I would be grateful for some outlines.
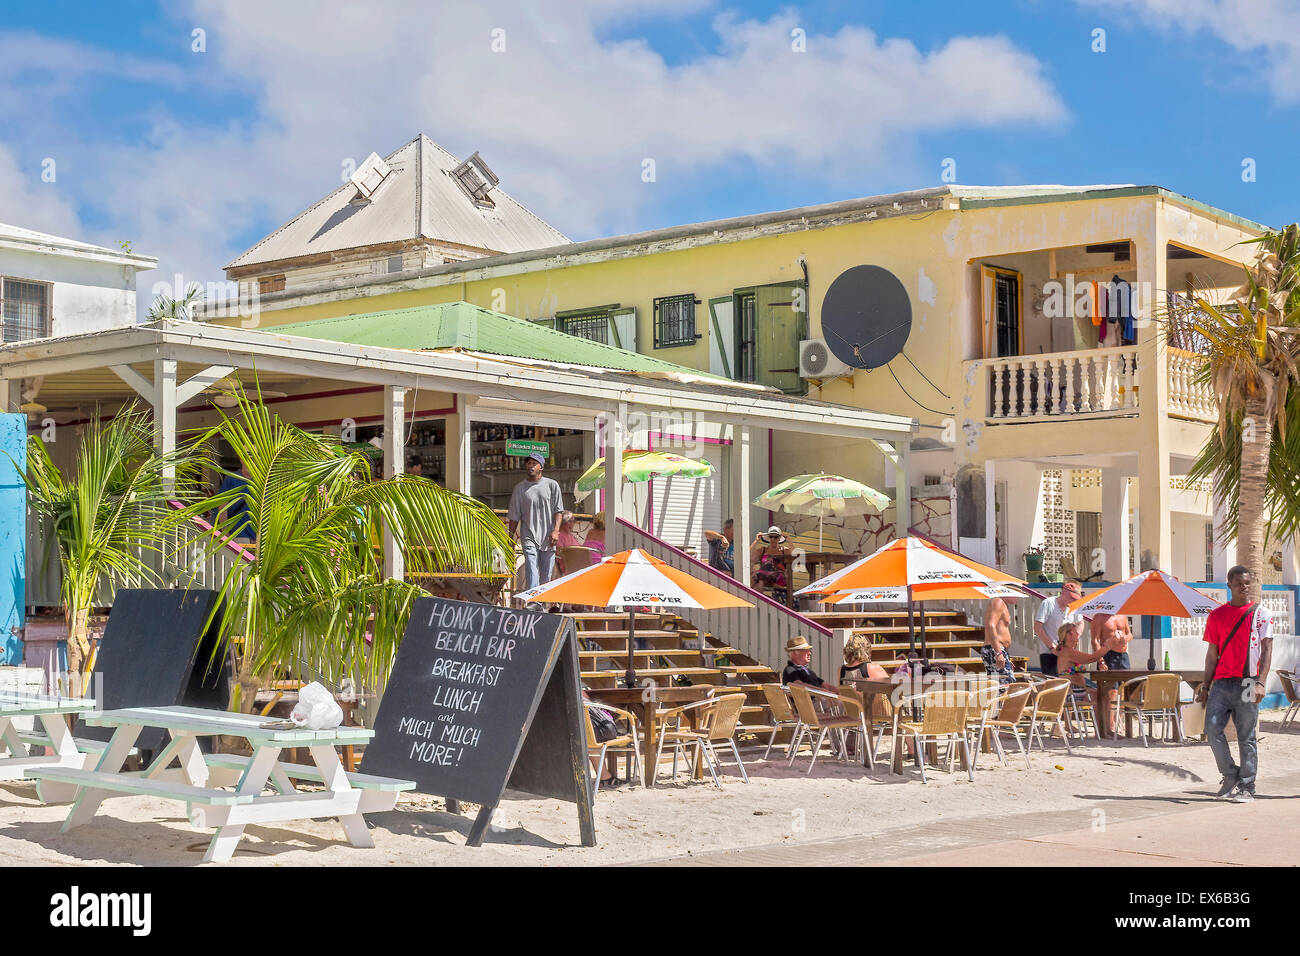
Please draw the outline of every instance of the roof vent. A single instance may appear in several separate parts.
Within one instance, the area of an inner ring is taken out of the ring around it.
[[[353,201],[369,201],[391,170],[382,158],[372,152],[353,173],[349,180],[357,189],[357,194],[353,197]]]
[[[450,175],[456,180],[475,203],[485,207],[494,207],[495,203],[489,194],[499,183],[499,179],[476,152],[450,172]]]

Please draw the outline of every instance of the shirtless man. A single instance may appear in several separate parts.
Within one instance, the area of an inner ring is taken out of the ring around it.
[[[1010,655],[1011,636],[1009,627],[1010,615],[1007,599],[996,597],[989,600],[984,619],[984,645],[980,650],[980,655],[983,660],[988,674],[998,676],[1000,684],[1008,684],[1014,680],[1013,670]]]
[[[1092,651],[1106,650],[1103,660],[1108,670],[1130,670],[1130,660],[1127,652],[1134,635],[1126,615],[1120,614],[1107,616],[1103,614],[1092,618],[1090,624]],[[1116,729],[1109,726],[1118,692],[1113,685],[1106,691],[1106,700],[1101,708],[1102,736],[1112,738],[1116,736]]]

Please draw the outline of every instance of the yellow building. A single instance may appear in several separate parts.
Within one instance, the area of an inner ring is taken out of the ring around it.
[[[771,384],[787,392],[921,421],[921,437],[900,452],[913,488],[912,525],[991,563],[1017,570],[1026,545],[1046,543],[1049,571],[1077,568],[1082,575],[1119,580],[1135,562],[1201,581],[1223,553],[1209,554],[1206,534],[1215,508],[1207,491],[1182,479],[1216,416],[1212,397],[1194,381],[1199,345],[1180,325],[1181,295],[1192,287],[1234,288],[1262,226],[1155,186],[962,187],[953,185],[446,262],[384,274],[327,278],[296,270],[285,247],[267,284],[245,260],[228,274],[252,305],[239,317],[209,309],[208,320],[262,327],[461,301],[733,379]],[[813,469],[841,473],[885,489],[895,484],[890,462],[874,445],[788,431],[758,437],[770,481]],[[887,516],[833,529],[845,549],[871,547],[893,531]],[[361,258],[365,249],[345,248],[333,254]],[[1290,551],[1282,574],[1295,580]]]

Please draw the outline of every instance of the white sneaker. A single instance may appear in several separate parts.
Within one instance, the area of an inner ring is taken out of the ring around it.
[[[1239,804],[1251,803],[1254,799],[1254,793],[1244,788],[1239,787],[1231,796],[1231,802]]]

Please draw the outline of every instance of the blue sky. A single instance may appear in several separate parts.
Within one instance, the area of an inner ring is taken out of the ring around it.
[[[574,239],[939,184],[943,160],[952,158],[961,184],[1155,183],[1274,226],[1300,218],[1292,176],[1300,131],[1300,0],[1010,0],[1000,3],[710,3],[705,0],[579,0],[545,15],[528,2],[322,4],[203,0],[101,4],[47,0],[10,7],[0,42],[0,221],[110,244],[122,239],[163,261],[141,286],[181,273],[187,281],[216,279],[231,257],[338,185],[345,161],[389,152],[422,131],[461,157],[478,148],[502,178],[502,187]],[[646,157],[655,160],[655,182],[640,178]],[[1243,181],[1242,162],[1254,159],[1255,181]],[[494,30],[504,31],[505,51],[490,49]],[[1105,52],[1093,51],[1097,29],[1104,30]],[[52,183],[41,177],[51,159],[57,172]]]

